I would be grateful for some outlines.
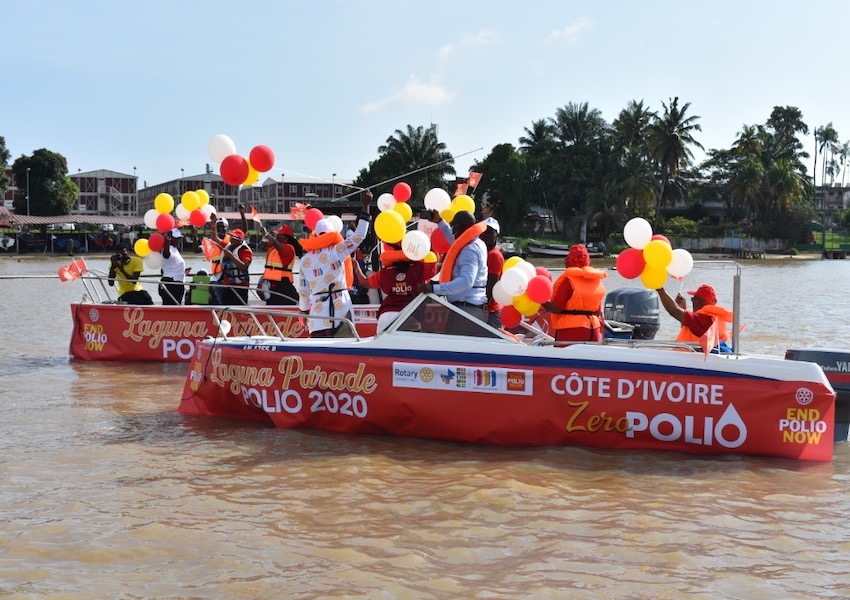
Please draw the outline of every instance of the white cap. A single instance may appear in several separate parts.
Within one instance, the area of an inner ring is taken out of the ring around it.
[[[178,228],[173,228],[171,231],[171,236],[174,238],[182,238],[183,236],[181,232]]]
[[[225,227],[229,227],[229,223],[227,219],[223,217],[219,217],[216,221],[216,224],[224,224]]]
[[[314,232],[317,235],[328,233],[334,231],[332,224],[327,220],[323,218],[317,221]]]
[[[494,229],[498,234],[500,231],[500,227],[499,222],[495,219],[491,217],[486,218],[484,222],[488,227]]]

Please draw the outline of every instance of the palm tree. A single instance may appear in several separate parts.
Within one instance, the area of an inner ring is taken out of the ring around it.
[[[421,202],[426,192],[435,187],[446,188],[446,178],[455,175],[454,160],[451,154],[446,150],[446,145],[438,140],[435,128],[419,126],[415,128],[408,124],[405,131],[398,129],[387,139],[386,143],[378,148],[379,158],[370,164],[369,176],[378,178],[372,184],[410,172],[404,179],[413,189],[415,199]],[[361,171],[361,179],[365,175]]]
[[[555,118],[552,122],[557,140],[563,146],[591,146],[604,139],[608,132],[609,128],[598,109],[590,109],[587,103],[576,104],[571,102],[564,107],[557,109]]]
[[[636,101],[632,100],[613,122],[613,141],[616,146],[621,148],[625,151],[643,153],[645,149],[649,128],[653,120],[657,118],[657,114],[644,106],[643,101]]]
[[[542,158],[548,154],[554,149],[555,141],[554,135],[555,131],[553,125],[545,119],[542,119],[532,122],[531,129],[524,127],[525,135],[519,138],[519,152],[533,158],[538,159]]]
[[[694,158],[690,146],[705,149],[692,135],[696,132],[701,131],[701,126],[697,122],[700,116],[685,116],[691,104],[687,103],[679,107],[679,99],[675,96],[668,105],[662,102],[664,113],[662,117],[655,119],[650,127],[649,146],[650,153],[660,167],[660,188],[656,203],[655,225],[658,225],[659,220],[668,180],[677,178],[680,170],[688,166]]]
[[[850,160],[850,141],[846,141],[840,145],[839,149],[840,167],[842,176],[841,183],[841,187],[843,188],[845,184],[845,177],[847,169],[848,164],[848,160]]]
[[[819,151],[824,157],[822,168],[822,174],[821,185],[825,187],[827,160],[827,154],[836,152],[837,144],[839,140],[837,132],[831,122],[825,126],[821,126],[815,130],[816,149],[815,154],[815,175],[816,173],[817,155]]]

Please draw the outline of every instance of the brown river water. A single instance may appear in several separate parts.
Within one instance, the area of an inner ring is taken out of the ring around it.
[[[611,451],[571,447],[509,449],[386,437],[347,437],[312,431],[286,431],[216,419],[184,417],[176,413],[187,364],[99,363],[70,360],[67,351],[71,330],[69,303],[82,299],[82,284],[26,275],[53,275],[68,258],[0,258],[0,321],[3,343],[0,368],[0,598],[465,598],[798,599],[850,597],[850,442],[837,443],[832,463],[808,463],[756,457],[703,457],[660,452]],[[785,260],[745,261],[743,266],[741,322],[747,325],[740,341],[743,351],[782,355],[788,346],[850,347],[850,313],[846,290],[850,261]],[[712,282],[723,304],[731,307],[732,271],[698,267],[685,280],[685,289]],[[628,284],[613,270],[605,282],[608,290]],[[665,315],[661,337],[672,337],[677,325]],[[89,259],[90,265],[106,269],[106,259]],[[666,288],[674,294],[681,284],[670,280]]]

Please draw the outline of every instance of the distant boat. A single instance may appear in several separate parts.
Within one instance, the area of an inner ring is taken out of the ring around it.
[[[530,238],[527,243],[527,249],[529,254],[533,256],[544,257],[563,257],[567,256],[571,245],[565,244],[550,244],[539,242]],[[591,244],[586,245],[591,258],[601,258],[605,255],[600,249]]]

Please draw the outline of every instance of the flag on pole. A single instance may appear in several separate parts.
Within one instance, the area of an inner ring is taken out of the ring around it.
[[[58,271],[58,276],[61,281],[70,281],[75,280],[82,276],[84,273],[88,272],[86,264],[83,258],[80,258],[72,262],[59,268]]]
[[[214,254],[214,249],[216,248],[216,244],[210,239],[206,237],[202,237],[201,244],[202,250],[206,260],[209,261],[211,260]]]
[[[456,191],[454,195],[457,196],[466,194],[468,185],[465,183],[458,183],[457,186]]]
[[[256,207],[251,206],[251,216],[252,220],[259,224],[261,223],[261,221],[258,215],[258,211],[254,208]]]
[[[467,183],[469,187],[476,188],[481,180],[482,174],[477,172],[469,171],[468,175],[468,179]]]
[[[707,360],[708,356],[717,345],[719,341],[718,324],[718,319],[714,319],[712,324],[704,334],[700,337],[699,342],[704,354],[704,360]]]
[[[292,220],[304,220],[306,212],[310,205],[301,204],[296,202],[291,209],[291,216],[290,214]]]

